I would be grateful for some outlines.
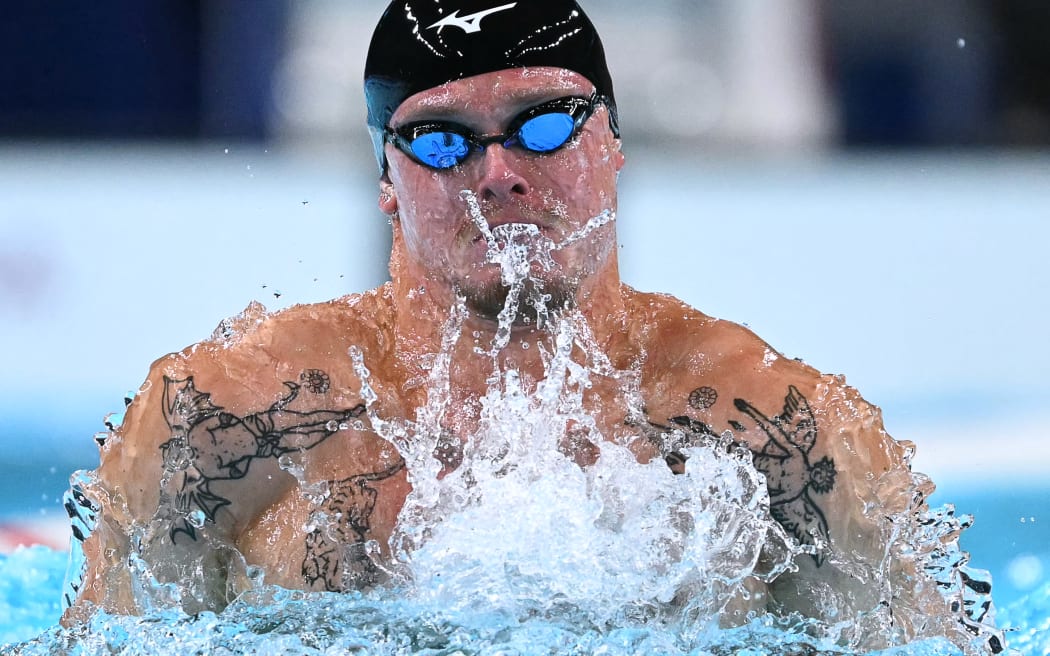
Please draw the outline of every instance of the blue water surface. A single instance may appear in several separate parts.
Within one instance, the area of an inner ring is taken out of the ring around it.
[[[743,655],[805,653],[792,651],[791,644],[807,645],[805,634],[766,616],[738,630],[711,630],[710,635],[694,637],[686,644],[672,632],[645,626],[617,628],[589,626],[570,615],[517,619],[500,615],[463,617],[419,607],[393,594],[377,595],[290,592],[270,587],[248,593],[221,614],[205,613],[190,617],[176,611],[160,611],[144,617],[124,617],[99,614],[85,627],[70,631],[54,627],[61,613],[59,602],[68,555],[39,546],[19,549],[9,556],[0,556],[0,618],[9,618],[0,625],[0,650],[5,654],[28,656],[62,652],[81,655],[98,654],[428,654],[738,654]],[[1009,629],[1008,645],[1013,653],[1032,656],[1050,654],[1050,584],[1046,584],[999,612],[1000,625]],[[942,640],[929,640],[872,654],[921,656],[961,654],[958,649]],[[823,645],[824,653],[846,653]]]
[[[0,558],[0,654],[49,654],[65,640],[70,654],[230,653],[291,654],[394,654],[398,653],[467,654],[595,653],[612,654],[660,653],[733,654],[787,653],[770,647],[802,639],[797,630],[760,623],[734,631],[721,631],[698,644],[719,647],[709,651],[682,648],[673,634],[644,627],[614,629],[576,625],[571,618],[538,617],[528,621],[505,617],[473,618],[437,617],[402,600],[332,594],[306,594],[277,591],[270,594],[253,593],[218,616],[206,613],[192,619],[172,610],[142,618],[98,616],[85,631],[61,633],[56,627],[61,612],[62,585],[70,554],[36,546]],[[971,565],[992,571],[999,626],[1006,629],[1007,644],[1014,654],[1050,656],[1050,521],[1044,512],[1050,503],[1050,490],[1007,486],[981,492],[948,485],[936,494],[933,505],[952,500],[960,513],[973,514],[977,521],[963,534],[962,547],[972,554]],[[952,645],[929,641],[881,653],[917,656],[960,653]],[[38,510],[58,514],[57,500],[47,493]],[[1035,568],[1038,579],[1025,581],[1017,570],[1019,562]]]

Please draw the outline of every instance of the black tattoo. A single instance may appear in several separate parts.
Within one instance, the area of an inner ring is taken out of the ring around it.
[[[812,410],[806,399],[794,386],[790,386],[781,414],[770,418],[743,399],[735,399],[734,406],[752,419],[768,439],[761,449],[753,450],[755,467],[765,475],[770,496],[770,513],[799,543],[817,546],[818,550],[812,555],[818,567],[824,563],[826,556],[821,550],[829,543],[829,528],[824,514],[814,501],[812,494],[826,494],[834,488],[836,473],[834,461],[827,456],[815,463],[810,462],[809,456],[818,439],[818,427]]]
[[[404,469],[405,461],[399,460],[396,464],[383,471],[364,474],[328,483],[330,494],[311,518],[318,526],[306,535],[306,554],[302,566],[302,574],[306,583],[312,587],[321,584],[326,591],[336,592],[354,588],[366,588],[379,582],[381,573],[369,553],[366,545],[378,494],[377,490],[368,484],[388,479]]]
[[[433,453],[433,457],[443,464],[443,471],[452,471],[458,468],[462,462],[464,457],[464,451],[463,442],[450,430],[446,428],[442,428]]]
[[[647,424],[642,425],[634,424],[645,432],[647,438],[659,449],[670,469],[676,474],[681,474],[685,472],[685,464],[688,458],[680,451],[685,448],[700,445],[704,438],[717,438],[718,436],[709,425],[686,416],[679,416],[668,419],[671,425],[663,425],[654,423],[650,420]]]
[[[693,391],[690,395],[688,401],[690,406],[698,410],[705,410],[711,408],[717,402],[718,394],[716,390],[712,387],[704,386]]]
[[[315,394],[324,394],[330,389],[330,380],[328,376],[324,371],[317,369],[308,369],[300,374],[300,381],[309,391]]]
[[[809,455],[817,441],[818,431],[815,418],[807,400],[794,386],[790,386],[781,414],[771,418],[767,417],[746,400],[734,399],[734,407],[754,421],[767,439],[760,449],[751,444],[754,466],[765,476],[770,497],[770,513],[799,543],[819,547],[812,556],[819,567],[826,561],[826,555],[819,550],[829,543],[829,527],[823,512],[814,502],[813,495],[828,494],[835,486],[836,471],[833,459],[825,456],[815,463],[810,462]],[[684,473],[687,457],[680,450],[719,436],[709,425],[686,416],[670,417],[668,426],[649,422],[647,426],[641,426],[647,437],[659,447],[669,467],[677,474]],[[736,434],[747,432],[747,427],[739,421],[729,420],[729,424]],[[695,408],[694,398],[705,388],[700,388],[690,395],[689,404]],[[738,445],[743,442],[735,441],[728,446]]]
[[[171,513],[172,525],[168,534],[173,543],[181,533],[193,540],[197,540],[197,530],[206,522],[215,523],[218,510],[231,504],[230,500],[214,492],[211,487],[214,482],[243,479],[248,473],[252,461],[261,458],[277,458],[282,455],[312,448],[342,428],[342,423],[361,416],[366,411],[363,404],[349,410],[323,410],[300,412],[287,407],[299,396],[300,385],[285,381],[288,393],[265,411],[240,417],[228,413],[211,401],[210,394],[196,389],[191,376],[181,380],[164,377],[163,404],[164,418],[171,431],[171,438],[161,445],[163,457],[163,475],[161,489],[161,513]]]

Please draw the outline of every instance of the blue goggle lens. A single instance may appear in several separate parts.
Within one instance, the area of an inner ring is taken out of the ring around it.
[[[568,113],[550,113],[535,117],[525,122],[520,128],[517,135],[518,142],[528,150],[542,153],[554,151],[564,145],[571,137],[575,128],[575,119]]]
[[[415,155],[422,163],[435,168],[443,169],[453,167],[465,160],[470,150],[470,144],[464,136],[451,132],[431,132],[419,136],[411,141],[410,148]]]
[[[572,137],[576,124],[574,117],[567,113],[549,113],[534,117],[522,124],[518,131],[505,146],[515,142],[530,151],[540,153],[552,152],[565,145]],[[423,133],[410,141],[410,147],[414,155],[425,165],[439,169],[451,168],[463,162],[470,154],[471,143],[466,137],[455,132],[443,131]]]

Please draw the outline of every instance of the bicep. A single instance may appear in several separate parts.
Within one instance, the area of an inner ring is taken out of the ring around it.
[[[128,407],[122,424],[113,428],[100,446],[100,465],[95,475],[97,502],[101,504],[105,515],[110,519],[128,523],[145,521],[156,511],[159,495],[159,474],[163,466],[164,445],[171,437],[171,430],[165,422],[162,407],[163,377],[155,367]]]

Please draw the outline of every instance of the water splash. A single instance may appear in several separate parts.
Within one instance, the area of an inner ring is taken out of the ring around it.
[[[50,656],[54,654],[148,656],[165,653],[182,653],[327,656],[349,654],[393,655],[410,653],[449,654],[601,654],[631,656],[639,654],[696,655],[728,655],[845,654],[858,652],[821,644],[817,649],[799,624],[764,614],[739,628],[712,630],[686,646],[671,626],[633,623],[607,630],[566,619],[533,618],[513,622],[499,613],[480,613],[461,622],[403,597],[400,590],[378,590],[371,593],[306,593],[261,586],[243,595],[221,614],[206,612],[191,616],[169,608],[148,616],[128,617],[99,614],[83,625],[66,630],[55,626],[60,611],[58,603],[66,554],[35,546],[0,558],[0,619],[0,653],[12,656]],[[1050,653],[1050,584],[1046,584],[1001,613],[1004,625],[1013,627],[1009,644],[1021,655]],[[931,639],[884,651],[871,652],[871,656],[956,656],[963,652],[942,639]]]
[[[603,212],[557,244],[528,223],[489,227],[475,196],[462,195],[509,292],[491,344],[480,351],[491,363],[476,430],[464,438],[461,461],[451,472],[437,455],[449,438],[444,422],[452,404],[451,359],[468,313],[464,298],[456,301],[442,330],[441,346],[430,362],[427,400],[411,418],[383,416],[364,351],[352,347],[347,354],[360,382],[370,428],[401,452],[412,486],[391,545],[394,560],[375,562],[392,576],[390,586],[345,594],[292,592],[265,585],[246,568],[249,589],[222,613],[183,614],[187,589],[159,583],[143,557],[129,559],[144,617],[115,617],[99,612],[84,626],[54,630],[15,653],[30,654],[77,649],[79,653],[156,653],[160,651],[252,653],[493,653],[717,654],[852,653],[849,616],[838,626],[765,614],[765,584],[793,567],[794,557],[803,552],[770,517],[765,478],[751,463],[751,454],[726,433],[684,450],[691,464],[683,475],[672,476],[662,461],[639,463],[625,439],[605,435],[585,407],[585,396],[599,379],[610,380],[623,394],[627,420],[643,418],[639,372],[618,370],[599,349],[584,317],[566,308],[550,308],[541,282],[532,273],[557,266],[550,255],[616,219],[612,212]],[[978,624],[992,616],[977,573],[967,569],[954,541],[966,521],[945,511],[899,528],[898,542],[913,544],[931,576]],[[508,346],[523,302],[532,306],[543,338],[535,342],[544,374],[534,381],[497,356]],[[300,460],[283,457],[279,466],[300,481],[300,494],[317,505],[330,493],[324,484],[309,485]],[[919,655],[962,653],[942,638],[883,652]],[[581,467],[566,439],[594,447],[594,463]],[[302,528],[305,534],[331,525],[333,519],[314,512]],[[674,427],[660,438],[668,444],[685,443],[685,435]],[[217,334],[224,342],[238,339],[230,324]],[[80,504],[86,527],[92,507]],[[186,578],[166,571],[163,581]]]
[[[532,307],[536,315],[536,328],[543,329],[550,317],[550,310],[547,306],[551,299],[550,295],[544,293],[542,280],[532,274],[533,267],[542,272],[548,272],[556,267],[552,254],[578,242],[598,229],[615,220],[615,212],[607,209],[590,219],[581,227],[558,242],[544,235],[537,225],[525,223],[500,224],[491,229],[475,193],[464,189],[460,194],[467,206],[468,212],[487,245],[486,261],[500,266],[502,284],[508,289],[506,301],[497,318],[497,331],[488,354],[494,358],[509,344],[513,323],[521,310],[523,300]],[[528,288],[530,293],[526,300],[521,298],[522,291]]]
[[[499,265],[508,293],[491,348],[481,351],[493,357],[487,392],[480,400],[479,429],[465,439],[462,461],[455,470],[439,477],[443,465],[434,457],[444,433],[441,423],[450,401],[449,352],[460,337],[466,311],[463,299],[452,310],[428,384],[429,398],[414,422],[380,417],[373,411],[377,397],[361,351],[350,349],[374,429],[399,449],[406,461],[413,490],[403,507],[394,541],[402,582],[412,587],[414,600],[464,621],[471,616],[495,613],[519,620],[530,617],[572,618],[589,626],[612,628],[643,618],[663,622],[688,618],[678,635],[700,635],[731,604],[742,617],[765,601],[754,582],[769,579],[788,568],[795,553],[782,529],[769,518],[766,484],[745,450],[729,448],[730,436],[689,450],[696,465],[688,475],[672,476],[662,460],[642,465],[625,445],[605,439],[583,404],[593,376],[614,377],[640,414],[637,371],[616,371],[597,347],[585,321],[577,312],[549,312],[542,289],[530,272],[554,267],[551,252],[577,241],[614,219],[605,211],[557,245],[529,224],[509,224],[490,230],[475,197],[462,194],[488,246],[488,261]],[[545,374],[534,382],[514,368],[500,365],[496,356],[508,343],[527,282],[546,341],[538,342]],[[563,445],[569,435],[595,446],[601,456],[590,467],[580,467]],[[572,357],[577,346],[588,356],[582,364]]]
[[[70,519],[71,535],[71,544],[70,557],[63,585],[62,603],[64,608],[70,607],[82,586],[87,565],[84,553],[80,545],[95,529],[98,519],[98,514],[102,509],[100,504],[92,499],[84,492],[95,483],[96,475],[85,471],[77,471],[70,478],[70,489],[63,495],[63,506]]]

